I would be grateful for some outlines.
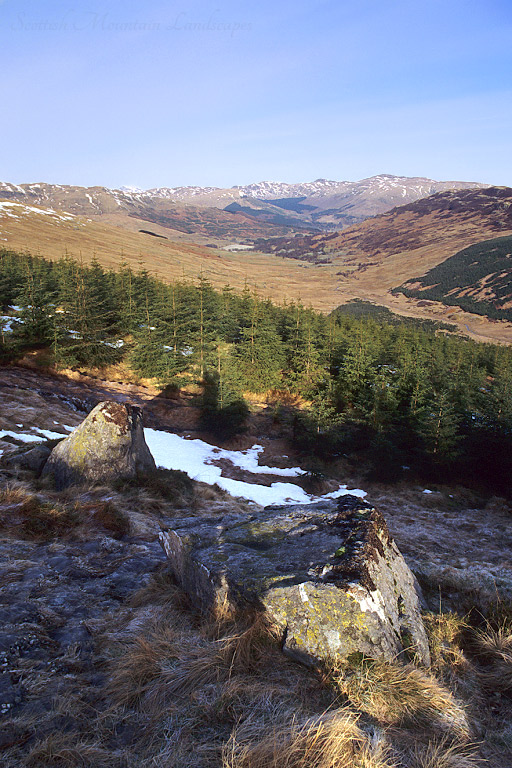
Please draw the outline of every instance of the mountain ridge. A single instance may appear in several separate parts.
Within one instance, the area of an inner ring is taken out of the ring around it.
[[[488,186],[477,182],[437,181],[421,177],[407,177],[382,174],[355,182],[321,179],[296,184],[263,181],[247,185],[228,188],[192,186],[186,187],[160,187],[144,190],[133,187],[110,188],[101,186],[85,187],[38,182],[20,185],[0,181],[0,198],[39,205],[50,205],[77,215],[96,216],[121,213],[150,221],[180,231],[202,232],[196,221],[192,221],[191,230],[182,220],[204,216],[204,210],[226,211],[229,215],[238,214],[246,217],[246,237],[262,237],[261,224],[268,226],[268,236],[282,236],[293,230],[330,231],[346,227],[388,210],[401,203],[409,203],[437,192],[455,189],[482,188]],[[227,235],[230,228],[229,218],[213,211],[208,215],[219,219],[219,236]],[[189,208],[197,209],[196,216]]]

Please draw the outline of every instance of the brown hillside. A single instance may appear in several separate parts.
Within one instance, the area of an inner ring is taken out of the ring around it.
[[[494,188],[495,194],[490,190],[443,193],[398,209],[333,235],[271,241],[273,252],[244,251],[232,252],[191,242],[191,237],[121,212],[106,214],[96,220],[13,202],[0,203],[0,245],[54,259],[67,255],[89,261],[94,256],[105,266],[114,267],[125,261],[137,268],[140,263],[163,280],[194,279],[202,272],[217,287],[229,284],[239,290],[247,283],[263,295],[276,300],[300,300],[325,313],[353,298],[369,299],[401,314],[453,323],[461,332],[481,341],[512,343],[512,323],[495,322],[437,302],[422,302],[402,296],[393,296],[389,291],[412,277],[417,277],[466,246],[498,234],[512,233],[512,223],[509,219],[512,190]],[[474,209],[450,209],[451,204],[459,205],[463,195],[478,202]],[[141,233],[142,229],[162,237]]]
[[[21,252],[27,252],[55,260],[67,255],[88,262],[95,256],[103,266],[115,268],[123,261],[128,263],[135,269],[142,265],[155,275],[166,281],[197,278],[201,273],[219,288],[227,284],[239,290],[247,283],[261,294],[279,301],[301,299],[323,311],[329,311],[339,304],[335,289],[334,266],[318,267],[249,251],[231,252],[192,243],[176,238],[171,230],[130,216],[128,224],[121,213],[108,215],[108,223],[103,223],[104,219],[93,220],[47,209],[0,202],[0,245]],[[141,228],[155,234],[141,233]]]
[[[423,302],[402,296],[393,296],[390,291],[411,278],[422,275],[460,250],[480,241],[512,233],[512,189],[504,187],[483,188],[439,193],[407,205],[399,207],[335,234],[282,238],[258,242],[258,246],[266,252],[285,257],[336,266],[337,290],[341,304],[353,297],[372,300],[402,314],[444,320],[457,324],[462,330],[483,341],[487,336],[509,343],[512,339],[512,328],[502,323],[499,328],[489,328],[489,321],[462,313],[457,308],[447,307],[438,302]]]

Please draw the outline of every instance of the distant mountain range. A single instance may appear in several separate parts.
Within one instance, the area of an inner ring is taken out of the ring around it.
[[[475,182],[435,181],[429,179],[380,175],[356,182],[334,181],[324,179],[298,184],[262,182],[225,189],[213,187],[182,187],[141,190],[129,186],[114,190],[103,187],[86,187],[40,183],[17,185],[0,181],[0,198],[30,205],[40,205],[82,216],[127,216],[156,224],[179,233],[248,241],[261,236],[282,236],[297,231],[330,231],[346,227],[403,204],[446,190],[485,187]]]
[[[441,191],[487,186],[476,182],[436,181],[421,177],[405,177],[383,174],[354,182],[319,179],[315,181],[295,184],[265,181],[228,189],[193,187],[163,188],[152,189],[138,194],[155,196],[198,205],[210,205],[226,208],[228,198],[245,210],[246,198],[262,201],[300,215],[302,219],[320,228],[341,228],[386,211],[396,206],[405,204]]]

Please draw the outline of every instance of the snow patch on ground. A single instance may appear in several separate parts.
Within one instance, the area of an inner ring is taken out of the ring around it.
[[[146,428],[144,432],[147,443],[157,465],[169,469],[181,470],[193,479],[211,485],[216,484],[233,496],[245,498],[262,506],[299,503],[307,504],[324,499],[336,498],[348,494],[364,497],[367,493],[360,489],[348,490],[343,484],[337,490],[322,496],[315,496],[307,493],[299,486],[291,482],[275,482],[268,486],[223,477],[222,468],[214,464],[221,459],[227,460],[237,467],[255,475],[276,475],[286,477],[298,477],[306,472],[299,467],[279,468],[258,464],[258,457],[265,449],[257,444],[244,451],[229,451],[207,443],[198,439],[188,439],[172,433]],[[37,442],[43,439],[56,439],[66,437],[63,433],[45,429],[38,429],[36,434],[28,432],[16,432],[9,430],[0,430],[0,437],[10,437],[25,443]],[[75,428],[68,425],[58,426],[70,433]]]
[[[61,433],[45,429],[38,429],[37,434],[25,433],[24,432],[20,433],[9,430],[0,430],[0,439],[4,437],[10,437],[26,443],[35,442],[39,442],[45,439],[57,439],[65,437],[67,436]],[[20,427],[24,425],[16,425]]]
[[[320,497],[308,494],[296,484],[284,482],[276,482],[268,486],[223,477],[221,468],[212,463],[225,458],[235,466],[255,474],[269,474],[295,478],[305,472],[299,467],[281,468],[258,465],[258,456],[264,449],[258,445],[244,451],[230,451],[218,448],[198,439],[191,440],[172,433],[146,428],[144,432],[147,443],[157,465],[165,468],[184,471],[192,479],[212,485],[216,484],[234,496],[241,497],[264,506],[291,503],[300,503],[307,504],[327,498],[335,498],[348,494],[364,497],[367,493],[361,489],[348,490],[344,485],[335,491]]]

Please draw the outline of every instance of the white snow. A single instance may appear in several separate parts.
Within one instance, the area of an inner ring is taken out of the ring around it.
[[[104,345],[113,348],[117,349],[122,347],[126,343],[121,339],[114,342],[103,342]]]
[[[0,204],[0,211],[9,216],[15,218],[19,218],[19,214],[26,214],[33,213],[52,216],[52,217],[63,221],[75,219],[74,215],[67,212],[63,212],[64,216],[51,209],[38,208],[15,202],[10,202],[2,201]],[[15,213],[12,209],[16,209]]]
[[[59,432],[54,432],[49,430],[43,429],[38,429],[38,432],[42,434],[48,439],[56,439],[61,438],[66,436]]]
[[[6,430],[0,430],[0,439],[7,436],[20,440],[22,442],[27,442],[27,443],[31,442],[40,441],[41,437],[37,435],[33,435],[21,433],[17,433],[12,431]]]
[[[190,440],[175,434],[147,428],[144,430],[147,443],[157,465],[165,468],[184,471],[191,478],[211,485],[216,484],[232,495],[244,498],[264,506],[273,504],[302,503],[306,504],[326,498],[336,498],[349,493],[362,497],[367,494],[359,489],[347,490],[346,486],[341,486],[338,490],[321,497],[317,497],[306,493],[302,488],[292,483],[276,482],[268,486],[223,477],[221,468],[212,463],[221,459],[227,459],[235,466],[255,474],[270,474],[288,477],[295,477],[305,472],[300,467],[282,468],[257,465],[258,456],[263,450],[262,446],[256,445],[245,451],[229,451],[218,448],[198,439]]]
[[[43,438],[50,439],[56,439],[64,437],[66,436],[61,433],[55,432],[50,430],[42,429],[38,429],[38,434],[23,433],[19,433],[9,430],[0,430],[0,440],[4,437],[8,436],[26,443],[41,441]],[[16,425],[20,427],[24,425]]]
[[[433,490],[425,489],[423,491],[424,494],[431,494]]]
[[[12,332],[14,326],[18,325],[22,321],[20,321],[15,318],[8,316],[4,315],[0,315],[0,330],[6,333]]]

